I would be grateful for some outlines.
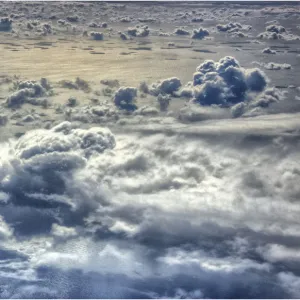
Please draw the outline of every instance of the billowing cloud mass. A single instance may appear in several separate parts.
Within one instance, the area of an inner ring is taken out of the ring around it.
[[[294,297],[299,295],[297,273],[285,271],[286,264],[293,265],[296,272],[299,231],[299,206],[296,200],[299,195],[299,145],[278,131],[271,137],[264,136],[264,142],[254,135],[259,128],[282,124],[291,130],[300,122],[297,115],[288,121],[275,117],[253,120],[246,124],[237,120],[191,127],[174,128],[171,135],[161,127],[156,127],[156,134],[146,135],[140,132],[113,135],[109,130],[101,127],[80,129],[66,121],[49,130],[30,131],[18,139],[2,145],[0,163],[0,190],[1,208],[0,231],[2,268],[0,274],[2,284],[1,297],[53,297],[83,297],[132,298],[181,297],[185,298]],[[215,131],[222,134],[215,139]]]
[[[211,60],[208,60],[201,64],[196,70],[193,81],[195,86],[194,91],[194,100],[192,101],[198,102],[203,105],[209,105],[213,104],[226,105],[244,101],[250,92],[257,93],[263,91],[267,84],[267,79],[263,72],[258,69],[253,69],[247,70],[241,67],[238,61],[234,58],[229,56],[223,58],[217,63]]]

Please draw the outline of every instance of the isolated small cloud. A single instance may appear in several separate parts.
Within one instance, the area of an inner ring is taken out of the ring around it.
[[[266,31],[269,32],[273,32],[277,33],[277,34],[286,32],[286,29],[282,26],[281,25],[271,24],[273,25],[269,25],[266,27]]]
[[[190,35],[190,32],[189,31],[184,29],[185,28],[176,28],[174,32],[174,34],[179,35]]]
[[[116,92],[114,96],[114,102],[116,106],[122,109],[128,110],[131,111],[137,109],[137,107],[134,103],[134,101],[137,95],[137,89],[133,87],[120,87]]]
[[[171,94],[177,91],[181,86],[182,85],[180,79],[177,78],[177,77],[173,77],[171,78],[165,79],[156,83],[153,83],[149,88],[150,93],[156,96],[157,96],[160,94]]]
[[[276,51],[269,48],[266,48],[262,50],[262,53],[269,54],[276,54]]]
[[[90,36],[95,40],[103,40],[104,38],[104,34],[102,32],[98,32],[92,31],[94,32],[90,32]]]
[[[131,27],[127,29],[128,36],[129,35],[135,37],[145,37],[149,35],[150,31],[147,25],[141,26],[137,25],[136,27]]]
[[[192,36],[192,39],[203,39],[208,36],[209,36],[209,31],[206,29],[200,28],[198,29],[194,29]]]

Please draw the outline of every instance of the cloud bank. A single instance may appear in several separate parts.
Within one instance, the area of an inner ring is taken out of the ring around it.
[[[234,134],[216,136],[208,125],[189,128],[193,135],[176,133],[170,134],[163,125],[156,134],[148,135],[141,133],[112,134],[110,130],[100,127],[81,129],[66,121],[48,130],[33,130],[18,139],[2,144],[0,161],[1,263],[1,297],[78,298],[82,297],[125,298],[141,297],[146,298],[169,297],[210,298],[299,297],[297,285],[299,281],[297,250],[299,235],[299,206],[296,200],[299,195],[299,143],[276,130],[273,136],[258,140],[255,127],[273,123],[284,124],[291,131],[299,125],[299,117],[292,119],[277,118],[255,119],[249,123],[239,120],[214,123],[217,131],[226,129]],[[247,134],[240,134],[243,126],[247,127]],[[249,129],[253,127],[253,136]]]

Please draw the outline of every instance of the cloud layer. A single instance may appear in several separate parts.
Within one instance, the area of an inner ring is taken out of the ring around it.
[[[113,134],[107,129],[98,127],[83,130],[66,121],[49,130],[34,130],[17,139],[2,145],[0,164],[0,226],[2,268],[0,274],[2,284],[1,297],[73,297],[134,298],[181,297],[186,298],[299,297],[298,257],[299,223],[299,207],[297,200],[300,194],[297,183],[299,179],[299,138],[291,138],[281,133],[280,128],[292,131],[300,125],[298,116],[288,121],[283,117],[254,119],[250,123],[241,119],[214,123],[215,130],[208,125],[201,128],[189,127],[184,135],[173,125],[173,134],[164,126],[157,126],[157,134],[131,133],[128,126],[125,134],[119,133]],[[279,126],[272,136],[255,136],[256,127],[266,127],[268,123]],[[214,134],[222,129],[223,134],[218,137]],[[241,133],[244,126],[248,133]]]

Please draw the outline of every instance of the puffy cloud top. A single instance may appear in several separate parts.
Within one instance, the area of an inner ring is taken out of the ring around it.
[[[72,128],[72,124],[68,122],[64,122],[49,130],[38,130],[30,131],[16,141],[11,146],[11,153],[4,157],[0,161],[0,189],[10,194],[13,201],[26,205],[26,203],[46,204],[45,200],[41,202],[37,201],[43,194],[45,199],[53,199],[49,203],[57,202],[61,203],[62,200],[53,200],[54,198],[61,199],[61,197],[55,195],[63,195],[66,191],[65,182],[70,179],[67,175],[70,171],[80,167],[84,167],[88,159],[96,153],[101,153],[107,149],[113,149],[115,146],[115,139],[109,129],[97,127],[86,129]],[[63,203],[70,205],[68,201],[63,200]]]
[[[264,90],[268,81],[266,75],[258,69],[253,69],[247,70],[241,67],[238,61],[233,57],[227,56],[216,62],[211,60],[207,60],[197,67],[193,80],[194,86],[194,101],[204,105],[216,104],[225,106],[244,101],[250,92],[260,92]]]
[[[267,79],[263,72],[258,69],[245,70],[234,57],[227,56],[216,62],[210,60],[204,61],[201,65],[197,67],[193,80],[195,88],[194,97],[194,101],[204,105],[218,104],[223,105],[230,105],[230,104],[244,101],[248,92],[260,92],[267,86]]]

